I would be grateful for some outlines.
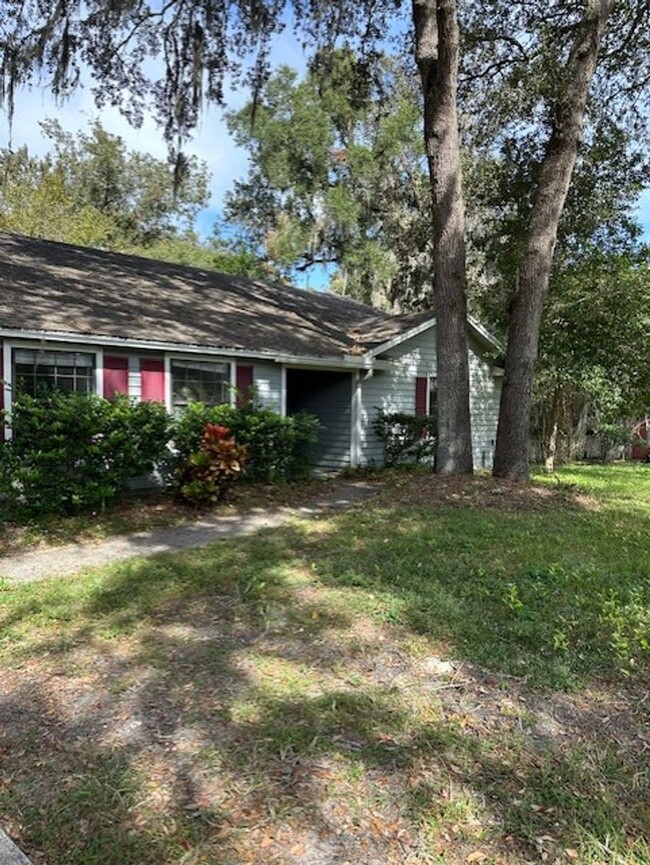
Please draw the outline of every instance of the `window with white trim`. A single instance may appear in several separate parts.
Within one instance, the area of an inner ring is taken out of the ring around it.
[[[184,408],[192,402],[199,402],[209,406],[213,406],[230,402],[231,384],[231,375],[230,364],[210,361],[178,360],[172,360],[171,365],[172,391],[172,405],[175,410]]]
[[[26,349],[18,348],[13,350],[13,387],[17,394],[25,393],[34,396],[45,391],[56,390],[69,393],[91,393],[95,391],[95,353],[58,350]]]

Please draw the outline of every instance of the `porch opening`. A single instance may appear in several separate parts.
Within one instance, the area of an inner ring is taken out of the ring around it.
[[[317,455],[317,464],[320,469],[332,471],[349,467],[351,463],[351,426],[352,374],[348,372],[287,368],[286,373],[286,400],[287,414],[292,415],[301,412],[307,412],[317,417],[322,425]]]

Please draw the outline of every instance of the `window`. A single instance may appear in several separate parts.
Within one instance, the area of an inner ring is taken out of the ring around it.
[[[14,365],[14,386],[17,393],[26,393],[33,396],[44,390],[57,390],[70,393],[91,393],[95,391],[95,357],[93,353],[42,350],[38,349],[15,349],[13,357]]]
[[[200,402],[208,406],[213,406],[230,402],[230,365],[226,363],[220,363],[196,361],[179,361],[172,361],[171,367],[172,383],[172,402],[174,409],[184,408],[191,402]]]

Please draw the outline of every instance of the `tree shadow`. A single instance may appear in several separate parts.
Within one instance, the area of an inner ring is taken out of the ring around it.
[[[521,681],[499,676],[514,671],[538,684],[583,684],[603,671],[614,670],[616,657],[599,617],[612,585],[606,572],[570,567],[570,536],[600,545],[611,526],[603,514],[572,514],[572,533],[561,532],[567,514],[556,516],[477,513],[461,523],[456,512],[403,514],[397,507],[352,510],[324,523],[298,523],[243,540],[217,543],[204,550],[134,561],[75,586],[72,581],[21,589],[0,622],[15,669],[5,669],[2,711],[3,762],[0,807],[9,831],[38,863],[100,865],[195,863],[403,863],[426,855],[461,862],[478,847],[513,863],[578,847],[585,836],[636,846],[649,831],[641,733],[633,724],[597,725],[599,702],[586,690],[581,699],[597,708],[569,719],[545,703],[553,723],[540,734],[537,698]],[[586,617],[574,626],[573,639],[599,643],[586,659],[548,647],[554,631],[573,607]],[[452,677],[422,666],[444,640],[459,660]],[[629,602],[634,585],[634,571],[616,574],[619,597]],[[542,534],[540,519],[551,532],[554,556]],[[528,538],[525,561],[515,550]]]

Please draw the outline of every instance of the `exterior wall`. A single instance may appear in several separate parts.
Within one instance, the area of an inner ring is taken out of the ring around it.
[[[287,376],[288,390],[287,403],[288,413],[306,412],[316,416],[320,420],[322,427],[319,438],[319,448],[317,456],[317,464],[319,468],[330,471],[346,468],[351,465],[352,447],[352,373],[343,372],[301,369],[288,371]]]
[[[279,413],[281,412],[282,402],[282,368],[280,364],[255,362],[251,361],[254,367],[253,381],[259,403],[266,408],[270,408]]]
[[[354,453],[360,465],[380,465],[383,459],[383,447],[372,431],[371,424],[379,411],[400,411],[411,413],[415,411],[415,378],[433,378],[436,374],[436,353],[435,330],[429,329],[394,348],[380,359],[393,362],[391,370],[360,371],[359,395],[354,404],[359,413],[353,436],[351,428],[352,418],[358,415],[352,409],[352,374],[347,374],[330,387],[316,388],[306,396],[301,409],[319,416],[325,428],[323,436],[322,465],[328,468],[340,468],[350,465]],[[473,451],[476,468],[492,465],[501,386],[501,379],[493,375],[490,365],[482,359],[478,344],[470,345],[470,373]],[[143,373],[155,359],[160,364],[161,353],[142,351],[120,351],[114,347],[84,346],[81,339],[77,345],[52,342],[51,348],[89,350],[96,353],[98,392],[103,392],[103,353],[128,359],[128,395],[136,399],[143,398]],[[253,379],[259,401],[264,406],[278,412],[285,411],[286,396],[283,392],[285,372],[281,364],[242,358],[222,358],[234,367],[238,363],[253,365]],[[166,402],[170,400],[169,362],[164,371]],[[9,408],[11,392],[9,387],[4,391],[5,408]],[[11,374],[10,364],[5,361],[4,378],[9,379]],[[23,342],[17,339],[6,342],[8,346]],[[4,353],[5,360],[11,355],[8,347]],[[2,341],[0,341],[0,362],[2,358]],[[167,361],[176,355],[168,352]]]
[[[381,359],[391,359],[395,365],[394,370],[376,371],[366,378],[362,372],[360,426],[360,461],[362,465],[380,465],[383,459],[383,447],[371,429],[372,422],[380,411],[415,413],[416,377],[436,377],[436,347],[435,330],[432,328],[406,341],[385,354]],[[501,379],[493,375],[491,367],[481,356],[478,345],[470,340],[470,405],[472,424],[472,442],[475,468],[488,467],[492,465],[497,424],[501,386]]]
[[[475,347],[470,342],[470,405],[472,429],[473,460],[475,468],[491,468],[493,463],[501,390],[502,378],[494,376],[489,365],[478,354]]]
[[[414,413],[416,396],[415,381],[418,377],[436,377],[436,347],[435,332],[433,328],[404,342],[384,355],[381,359],[391,359],[395,365],[392,370],[376,370],[370,377],[361,372],[361,402],[359,439],[360,443],[360,465],[380,465],[383,461],[383,446],[372,430],[372,422],[380,412],[397,412]]]

